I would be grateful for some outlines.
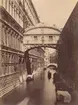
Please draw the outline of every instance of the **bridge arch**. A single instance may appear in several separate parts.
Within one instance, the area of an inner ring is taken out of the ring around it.
[[[45,46],[41,45],[41,46],[35,46],[31,47],[24,52],[24,58],[26,65],[27,73],[30,74],[32,73],[32,68],[31,67],[32,63],[30,59],[31,59],[30,55],[31,57],[30,52],[31,51],[34,49],[34,50],[37,49],[37,51],[39,47],[41,50],[42,46],[44,48],[44,47],[46,48],[50,48],[54,49],[52,48],[57,49],[55,47],[49,46]],[[44,51],[45,53],[45,50]],[[33,54],[33,56],[34,56],[34,55]],[[33,58],[33,57],[32,56],[32,58]]]
[[[54,45],[49,46],[51,45],[41,45],[31,46],[24,52],[29,51],[35,48],[43,48],[41,47],[46,48],[50,48],[58,50],[57,49],[56,44],[52,44]]]
[[[59,39],[59,37],[61,33],[62,32],[58,29],[54,27],[47,26],[43,24],[39,24],[36,26],[34,26],[27,29],[25,31],[23,39],[23,43],[25,55],[26,61],[27,64],[26,64],[29,70],[30,68],[31,70],[29,63],[30,63],[29,58],[29,53],[28,52],[33,49],[35,48],[39,48],[44,47],[52,48],[56,49],[57,43]]]
[[[25,30],[26,33],[28,33],[33,30],[42,29],[40,28],[44,29],[48,29],[53,30],[60,32],[62,32],[60,30],[54,27],[48,26],[37,26],[33,27],[33,26]]]

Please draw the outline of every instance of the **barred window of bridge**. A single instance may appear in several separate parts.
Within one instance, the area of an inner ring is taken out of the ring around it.
[[[37,40],[37,36],[34,36],[34,39]]]
[[[53,36],[49,36],[49,40],[52,40],[53,38]]]

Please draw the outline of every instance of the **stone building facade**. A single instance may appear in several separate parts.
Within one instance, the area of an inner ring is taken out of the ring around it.
[[[78,91],[78,2],[75,7],[67,21],[62,31],[59,42],[58,41],[59,45],[57,48],[58,48],[58,67],[59,71],[63,76],[68,83],[72,87]]]
[[[37,24],[39,21],[37,14],[33,5],[31,1],[32,0],[0,0],[0,97],[1,97],[5,94],[13,89],[18,86],[20,82],[22,82],[25,78],[24,79],[24,75],[26,72],[24,63],[24,59],[23,44],[23,37],[24,29],[30,26]]]

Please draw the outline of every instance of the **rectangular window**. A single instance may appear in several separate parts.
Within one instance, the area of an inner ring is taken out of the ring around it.
[[[34,36],[34,39],[37,40],[37,36]]]
[[[52,40],[53,38],[53,36],[49,36],[49,40]]]

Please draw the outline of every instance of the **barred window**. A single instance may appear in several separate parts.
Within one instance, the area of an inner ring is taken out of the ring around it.
[[[34,39],[37,40],[37,36],[34,36]]]
[[[52,40],[53,38],[53,36],[49,36],[49,40]]]

